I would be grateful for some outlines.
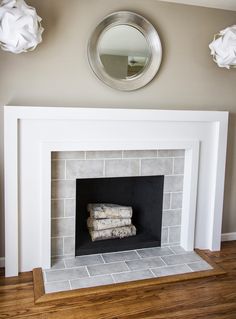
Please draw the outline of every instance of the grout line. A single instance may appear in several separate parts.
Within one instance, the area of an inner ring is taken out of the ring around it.
[[[116,284],[116,282],[113,276],[113,274],[110,274],[114,284]]]
[[[167,228],[167,241],[168,245],[170,245],[169,238],[169,232],[170,234],[169,229],[169,227],[165,227]]]
[[[181,227],[181,224],[176,224],[178,225],[174,225],[164,226],[165,227],[172,228],[177,227]],[[170,244],[172,244],[171,242]]]
[[[182,211],[182,207],[178,208],[173,208],[167,209],[163,209],[163,212],[169,212]]]
[[[65,269],[67,269],[66,263],[65,259],[62,259]]]
[[[154,272],[153,272],[151,268],[147,269],[150,270],[150,271],[153,275],[155,279],[157,277]],[[162,267],[157,267],[160,268]],[[155,269],[155,268],[154,267],[154,269]]]
[[[67,217],[66,214],[66,201],[67,200],[63,199],[63,216],[66,217]]]
[[[67,236],[69,235],[65,236],[61,235],[63,236],[52,236],[51,239],[55,239],[66,238],[71,238],[74,237],[72,238],[76,237],[73,235]],[[61,256],[72,255],[70,254],[64,254],[62,255],[57,255],[51,257]]]
[[[102,258],[103,264],[106,264],[106,261],[104,259],[103,254],[100,254],[101,258]]]
[[[64,160],[64,178],[66,181],[66,177],[67,173],[66,175],[67,169],[67,162],[68,161]]]
[[[172,246],[167,247],[172,251],[174,255],[177,255],[175,251],[170,247]]]
[[[85,268],[89,277],[91,277],[91,276],[88,269],[88,265],[86,265]]]
[[[165,256],[161,256],[161,259],[164,263],[167,267],[168,266],[164,259],[162,257],[166,257]]]
[[[136,250],[134,250],[139,258],[140,259],[142,259],[139,253],[138,252],[137,248]]]
[[[184,192],[182,191],[166,191],[168,192],[163,192],[163,194],[179,194]]]
[[[173,193],[171,191],[170,196],[170,211],[172,208],[172,200],[173,194],[172,196]]]
[[[186,263],[182,264],[185,265],[192,271],[190,272],[194,272],[193,268],[192,270],[191,267]]]

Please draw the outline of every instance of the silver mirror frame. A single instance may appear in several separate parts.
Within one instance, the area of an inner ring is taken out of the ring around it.
[[[96,76],[110,87],[123,91],[131,91],[136,90],[148,84],[154,77],[160,67],[162,56],[162,48],[159,36],[156,30],[150,22],[143,17],[135,13],[127,11],[119,11],[106,16],[98,25],[92,34],[88,44],[88,57],[90,65]],[[112,77],[106,72],[99,55],[98,48],[99,39],[108,29],[119,25],[126,25],[134,27],[141,32],[144,36],[150,49],[150,57],[148,62],[141,73],[136,76],[125,79],[116,79]]]

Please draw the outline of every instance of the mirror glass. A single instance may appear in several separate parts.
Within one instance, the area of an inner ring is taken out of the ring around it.
[[[142,73],[149,60],[151,56],[151,51],[149,46],[143,34],[139,30],[132,26],[128,25],[118,25],[110,28],[104,31],[99,40],[98,47],[98,53],[102,64],[106,72],[112,77],[119,80],[123,79],[127,79],[135,77]]]

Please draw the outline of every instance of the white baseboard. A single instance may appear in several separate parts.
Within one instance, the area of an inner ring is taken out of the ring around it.
[[[221,235],[221,239],[222,243],[224,241],[231,241],[236,240],[236,232],[231,232],[233,233],[225,233]]]
[[[0,257],[0,268],[6,267],[5,266],[5,257]]]

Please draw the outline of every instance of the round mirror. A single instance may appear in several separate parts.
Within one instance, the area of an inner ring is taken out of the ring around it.
[[[116,79],[124,79],[131,78],[136,76],[142,72],[147,64],[150,58],[151,53],[147,42],[144,36],[140,31],[135,28],[131,26],[125,25],[120,25],[112,27],[108,30],[102,35],[100,40],[98,44],[98,51],[100,59],[103,65],[106,72],[112,77]]]
[[[114,88],[128,91],[137,89],[144,86],[153,79],[160,66],[162,54],[161,43],[158,34],[152,25],[143,17],[134,13],[128,12],[117,12],[106,17],[97,27],[91,37],[88,47],[88,53],[90,65],[97,76],[105,83]]]

